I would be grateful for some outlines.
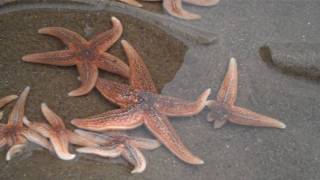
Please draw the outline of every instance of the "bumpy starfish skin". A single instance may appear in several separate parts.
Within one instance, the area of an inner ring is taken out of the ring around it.
[[[166,116],[191,116],[200,112],[205,106],[207,98],[210,93],[210,89],[206,90],[196,101],[192,102],[187,101],[177,98],[159,95],[153,82],[150,74],[143,61],[134,48],[127,42],[123,40],[122,44],[128,57],[128,59],[130,66],[130,86],[112,81],[98,79],[96,87],[107,99],[119,105],[121,109],[114,110],[95,116],[83,119],[76,119],[71,121],[72,124],[80,128],[96,131],[133,129],[143,124],[152,132],[154,136],[174,154],[182,160],[191,164],[203,164],[203,161],[199,158],[193,155],[184,145]]]
[[[188,3],[193,5],[202,6],[213,6],[217,4],[221,0],[162,0],[164,9],[171,15],[182,19],[189,20],[193,20],[201,18],[201,16],[197,14],[192,13],[187,11],[182,8],[182,2]],[[119,1],[138,7],[142,7],[142,5],[135,0],[119,0]],[[160,0],[142,0],[145,1],[151,1],[149,2],[162,1]]]
[[[86,40],[77,33],[61,27],[48,27],[40,29],[39,33],[53,36],[60,39],[68,46],[68,50],[53,51],[49,52],[32,54],[22,57],[23,61],[35,63],[63,66],[71,66],[76,65],[80,75],[81,85],[79,88],[74,90],[69,93],[69,96],[79,96],[84,95],[94,88],[98,75],[98,68],[107,71],[126,77],[129,77],[129,68],[125,63],[118,58],[106,52],[120,37],[123,31],[123,28],[120,21],[116,18],[112,16],[111,20],[114,27],[110,30],[99,34],[95,36],[89,41]]]
[[[14,155],[22,151],[26,147],[28,140],[48,149],[51,150],[51,146],[49,142],[44,138],[40,135],[34,131],[23,126],[23,121],[22,121],[24,114],[26,101],[30,88],[28,87],[24,89],[24,90],[13,108],[12,112],[9,116],[8,123],[4,124],[0,123],[0,148],[6,145],[10,147],[6,155],[6,160],[11,160]],[[9,98],[10,99],[15,99],[14,95],[13,97]]]
[[[217,100],[208,100],[207,105],[212,111],[208,115],[208,121],[214,121],[214,128],[220,128],[228,121],[237,124],[251,126],[267,127],[278,128],[286,128],[285,124],[275,119],[268,117],[234,105],[237,95],[238,78],[237,71],[237,64],[235,59],[231,57],[228,70],[224,80],[220,89],[217,96]]]
[[[0,99],[0,108],[2,108],[2,107],[16,99],[18,96],[14,95],[10,95],[5,97],[4,97]],[[0,111],[0,121],[2,119],[3,115],[2,111],[1,113]]]
[[[75,130],[76,133],[83,136],[101,145],[97,147],[87,147],[77,148],[77,152],[93,154],[98,155],[104,157],[116,157],[121,156],[134,166],[134,168],[130,173],[140,173],[144,171],[147,163],[142,153],[139,149],[143,149],[152,150],[157,148],[161,145],[158,141],[151,139],[135,137],[128,136],[124,134],[113,135],[105,134],[99,134],[91,132],[80,130]]]
[[[42,112],[47,120],[50,124],[51,126],[45,123],[33,122],[31,122],[26,118],[23,119],[24,124],[28,126],[31,129],[39,133],[44,136],[44,137],[49,138],[58,157],[63,160],[70,160],[75,158],[75,154],[71,154],[68,149],[69,143],[74,144],[76,144],[82,146],[96,146],[97,144],[71,131],[67,129],[66,128],[64,124],[62,119],[50,109],[49,109],[47,105],[43,103],[41,107]]]

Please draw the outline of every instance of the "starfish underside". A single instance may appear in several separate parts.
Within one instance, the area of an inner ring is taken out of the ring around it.
[[[237,69],[237,65],[236,61],[233,57],[230,61],[228,70],[224,80],[218,93],[216,100],[208,100],[207,105],[212,111],[208,115],[208,121],[214,121],[214,128],[220,128],[228,121],[237,124],[251,126],[267,127],[278,128],[286,128],[285,124],[275,119],[256,113],[244,108],[239,107],[234,105],[237,95],[238,78]]]
[[[98,75],[98,69],[100,69],[120,75],[124,77],[129,77],[129,68],[125,63],[118,58],[106,52],[120,37],[123,31],[122,23],[116,18],[112,16],[111,20],[114,27],[108,31],[98,34],[88,41],[75,32],[69,30],[61,27],[48,27],[40,29],[39,33],[53,36],[59,38],[66,44],[69,49],[42,53],[31,54],[23,57],[23,61],[35,63],[63,66],[72,66],[76,65],[80,75],[81,85],[79,88],[74,90],[69,93],[69,96],[79,96],[87,94],[94,88]]]
[[[50,142],[51,142],[55,152],[60,159],[66,160],[70,160],[75,158],[75,154],[71,154],[69,151],[69,143],[78,145],[83,146],[96,146],[97,144],[83,137],[78,134],[71,131],[67,129],[66,128],[62,119],[50,109],[47,105],[43,103],[41,106],[41,109],[43,114],[51,126],[45,123],[33,122],[31,122],[26,118],[23,119],[24,124],[30,128],[31,129],[39,133],[43,136],[47,138],[49,138]]]
[[[193,20],[201,18],[201,16],[200,15],[189,12],[183,9],[182,5],[182,1],[183,2],[194,5],[201,6],[213,6],[217,4],[221,0],[162,0],[164,9],[171,15],[182,19],[189,20]],[[137,7],[142,7],[142,4],[139,3],[135,0],[117,0]],[[141,0],[143,1],[147,1],[151,2],[162,1],[160,0]]]
[[[23,122],[22,120],[24,116],[25,107],[26,101],[30,88],[28,87],[24,89],[24,90],[17,101],[12,111],[9,116],[7,125],[0,123],[0,148],[6,145],[10,147],[6,155],[6,160],[11,160],[13,156],[23,151],[27,144],[28,140],[50,150],[53,149],[52,148],[49,142],[39,134],[32,130],[23,126]],[[6,100],[2,99],[0,101],[1,106],[16,98],[16,96],[8,96]]]
[[[128,136],[124,134],[110,135],[112,134],[99,134],[91,132],[80,130],[75,130],[75,132],[82,136],[87,138],[96,143],[100,145],[95,147],[85,147],[77,148],[77,152],[98,155],[104,157],[109,157],[113,158],[121,156],[134,166],[134,168],[130,173],[140,173],[144,171],[147,163],[140,149],[152,150],[157,148],[161,145],[158,141],[151,139],[136,137]]]
[[[75,119],[71,121],[72,124],[80,128],[96,131],[117,130],[121,130],[132,129],[144,124],[154,136],[174,154],[182,160],[191,164],[203,164],[202,160],[191,153],[185,146],[166,116],[191,116],[200,112],[205,106],[206,100],[210,93],[210,89],[206,90],[196,101],[192,102],[172,97],[159,95],[154,84],[150,74],[142,59],[136,51],[128,42],[123,40],[122,44],[127,55],[130,66],[130,86],[112,81],[108,80],[98,79],[96,87],[101,92],[104,97],[120,106],[121,109],[112,110],[95,116],[83,119]]]

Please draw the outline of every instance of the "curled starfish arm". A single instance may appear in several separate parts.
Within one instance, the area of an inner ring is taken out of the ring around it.
[[[191,116],[197,114],[206,106],[206,102],[209,95],[210,95],[211,89],[208,89],[202,93],[197,99],[196,101],[192,102],[177,98],[166,96],[159,95],[157,98],[155,105],[156,109],[160,112],[166,115],[171,116]]]
[[[286,128],[286,125],[280,121],[263,115],[256,113],[247,109],[234,106],[231,109],[231,115],[228,116],[228,120],[231,122],[242,125],[254,126],[261,127],[267,127],[278,128],[282,129]]]
[[[131,172],[132,173],[139,173],[143,172],[146,168],[146,165],[147,163],[145,158],[141,151],[137,148],[129,144],[126,144],[125,147],[126,147],[124,151],[122,152],[122,156],[131,164],[135,167],[134,168]]]
[[[0,108],[1,108],[7,104],[18,98],[18,96],[14,95],[10,95],[5,97],[4,97],[0,99]]]
[[[187,11],[182,8],[182,4],[181,0],[163,0],[163,6],[166,11],[170,14],[176,17],[187,20],[193,20],[201,18],[201,16]]]
[[[135,0],[117,0],[119,1],[133,6],[138,7],[143,7],[143,5],[139,3]]]
[[[133,89],[143,90],[156,93],[158,91],[157,90],[151,77],[151,75],[138,52],[134,49],[130,43],[122,39],[121,43],[123,47],[128,58],[128,60],[130,67],[130,85],[131,85]]]
[[[77,148],[76,151],[80,153],[93,154],[104,157],[109,157],[113,158],[118,157],[121,155],[124,150],[124,146],[121,144],[116,144],[118,145],[106,146],[89,147],[85,147]]]
[[[112,110],[102,114],[87,118],[83,119],[75,119],[71,121],[71,124],[75,125],[77,127],[84,129],[95,131],[117,130],[122,130],[133,129],[143,124],[142,117],[142,113],[133,108],[134,109],[129,109],[123,108],[125,109],[120,109]]]
[[[64,129],[65,127],[63,120],[55,113],[44,103],[42,103],[41,106],[41,110],[43,114],[47,120],[53,128],[59,128]]]
[[[53,131],[49,131],[50,134],[49,138],[58,157],[63,160],[70,160],[74,159],[76,155],[70,153],[68,148],[69,142],[68,144],[68,139],[67,135],[63,133],[58,133]]]
[[[71,144],[74,144],[82,146],[86,146],[90,147],[97,146],[98,144],[85,137],[71,131],[67,130],[68,138]]]
[[[174,154],[179,158],[184,161],[190,164],[194,164],[195,165],[204,163],[201,159],[192,154],[184,145],[174,129],[167,118],[167,117],[164,116],[154,111],[153,111],[151,112],[150,112],[144,116],[145,120],[144,123],[146,126],[159,141],[164,145]]]
[[[14,107],[13,108],[12,112],[10,113],[7,125],[10,126],[15,126],[22,127],[23,125],[23,119],[25,110],[25,106],[28,94],[29,94],[30,88],[29,86],[25,88],[20,96],[17,101]]]
[[[25,138],[26,137],[27,141],[28,139],[29,141],[41,146],[42,147],[47,149],[51,151],[53,151],[53,148],[49,141],[44,137],[37,133],[37,132],[30,129],[25,129],[22,134],[23,134]]]
[[[183,2],[195,5],[202,6],[213,6],[219,3],[220,0],[182,0]]]
[[[101,33],[92,38],[89,42],[89,44],[91,44],[93,48],[96,48],[99,52],[103,52],[110,48],[120,37],[121,36],[123,31],[123,27],[120,21],[120,20],[115,17],[111,17],[112,24],[113,28],[109,30]]]
[[[24,143],[22,144],[15,144],[12,146],[10,148],[7,152],[6,156],[6,160],[9,161],[17,154],[22,152],[26,147],[26,144]]]
[[[96,81],[98,77],[98,71],[97,66],[91,63],[86,62],[82,62],[77,64],[77,68],[80,74],[80,76],[81,86],[78,88],[68,93],[69,96],[79,96],[84,95],[88,93],[95,87]]]
[[[220,89],[218,92],[217,99],[218,102],[229,105],[233,105],[235,103],[237,95],[238,78],[237,71],[237,64],[236,59],[232,58],[231,59],[229,65],[228,70],[226,74]]]
[[[76,62],[74,58],[74,55],[73,51],[69,50],[61,50],[57,51],[54,51],[42,53],[36,53],[23,56],[22,59],[23,61],[28,62],[35,63],[52,65],[65,66],[71,66],[76,64]]]
[[[112,102],[122,107],[128,107],[129,105],[134,103],[135,99],[136,99],[134,95],[135,95],[134,91],[128,85],[109,80],[98,78],[96,85],[96,87],[101,94],[107,99]]]
[[[109,72],[114,73],[126,78],[129,78],[129,68],[127,64],[126,64],[121,60],[115,56],[112,55],[108,53],[102,53],[99,57],[96,62],[96,64],[98,67],[99,68]]]
[[[81,49],[83,45],[88,43],[86,40],[77,33],[69,30],[65,28],[59,27],[45,27],[47,28],[42,28],[37,31],[41,34],[43,34],[50,35],[58,38],[64,42],[71,50]]]
[[[135,147],[144,149],[149,150],[153,150],[159,147],[160,147],[161,144],[156,140],[152,139],[138,137],[134,137],[128,136],[128,143]]]

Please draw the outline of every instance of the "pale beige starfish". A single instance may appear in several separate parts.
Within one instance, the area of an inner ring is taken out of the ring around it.
[[[238,79],[236,58],[231,58],[228,70],[224,80],[218,93],[216,100],[211,100],[207,101],[207,106],[212,110],[208,115],[208,121],[214,121],[214,128],[220,128],[228,121],[237,124],[251,126],[269,127],[278,128],[284,129],[286,125],[278,120],[256,113],[244,108],[239,107],[234,104],[236,100],[237,94]]]
[[[69,153],[69,151],[68,147],[69,143],[78,145],[83,146],[96,146],[97,144],[67,129],[66,128],[62,119],[50,109],[49,109],[47,105],[43,103],[41,107],[42,112],[47,120],[50,124],[51,126],[45,123],[33,122],[31,122],[26,118],[23,119],[24,124],[28,126],[31,129],[41,134],[45,137],[49,138],[58,157],[63,160],[69,160],[74,159],[76,155],[74,154]]]
[[[201,6],[213,6],[217,4],[221,0],[141,0],[144,1],[155,2],[162,1],[164,9],[171,15],[182,19],[189,20],[193,20],[201,18],[201,16],[197,14],[192,13],[187,11],[182,8],[182,2],[183,2],[194,5]],[[135,0],[117,0],[137,7],[142,7],[142,4],[139,3]]]
[[[13,109],[9,116],[8,123],[4,124],[0,123],[0,148],[6,145],[10,147],[6,155],[6,160],[11,160],[14,155],[22,151],[26,147],[28,140],[48,149],[51,150],[51,146],[49,142],[43,137],[34,131],[23,126],[23,122],[22,120],[24,116],[25,106],[27,97],[31,87],[26,87],[20,96]],[[7,102],[16,97],[13,96],[2,102]]]
[[[130,136],[123,134],[99,134],[78,129],[74,131],[82,136],[87,138],[96,143],[100,145],[95,147],[87,147],[77,148],[77,152],[84,153],[93,154],[98,155],[104,157],[112,157],[112,158],[116,157],[121,156],[134,166],[134,168],[130,173],[140,173],[144,171],[146,167],[147,162],[140,149],[152,150],[158,148],[161,144],[156,140],[150,139]]]

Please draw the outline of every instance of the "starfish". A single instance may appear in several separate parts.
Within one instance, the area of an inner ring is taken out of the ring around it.
[[[125,63],[118,58],[106,52],[120,37],[123,31],[122,23],[116,18],[112,16],[111,20],[114,27],[110,30],[99,34],[95,36],[89,41],[88,41],[75,32],[69,30],[61,27],[51,27],[41,28],[38,32],[56,37],[60,39],[68,46],[69,50],[63,50],[32,54],[22,57],[22,60],[26,62],[63,66],[71,66],[76,65],[79,73],[80,74],[81,86],[67,94],[70,96],[79,96],[84,95],[91,91],[94,87],[98,76],[98,68],[107,71],[126,77],[129,77],[129,68]]]
[[[26,147],[28,140],[50,150],[51,150],[51,146],[47,140],[40,135],[34,131],[23,126],[23,121],[22,121],[24,114],[26,101],[28,94],[30,90],[30,87],[26,87],[20,96],[13,109],[9,116],[8,123],[4,124],[0,123],[0,148],[6,145],[10,147],[6,155],[6,159],[7,161],[11,160],[14,155],[22,151]],[[15,99],[15,95],[8,99]]]
[[[140,173],[144,171],[147,163],[140,149],[152,150],[158,148],[161,144],[156,140],[150,139],[130,136],[123,134],[112,135],[110,134],[99,134],[78,129],[74,131],[83,136],[100,145],[95,147],[85,147],[77,148],[76,151],[81,153],[85,153],[98,155],[104,157],[109,157],[113,158],[121,156],[134,166],[134,168],[130,173]]]
[[[18,96],[14,95],[10,95],[5,97],[4,97],[0,99],[0,108],[2,108],[2,107],[16,99]],[[0,112],[0,120],[1,120],[3,116],[3,112]]]
[[[210,88],[201,94],[196,101],[192,102],[172,97],[160,95],[158,94],[154,83],[148,70],[140,56],[132,46],[127,41],[123,40],[121,42],[127,55],[130,67],[130,86],[112,81],[108,80],[98,79],[96,87],[102,94],[106,98],[120,106],[120,109],[113,110],[91,117],[83,119],[75,119],[71,121],[72,124],[80,128],[94,131],[121,130],[132,129],[144,124],[159,141],[163,144],[174,154],[182,160],[191,164],[203,164],[203,161],[199,158],[193,155],[184,145],[166,116],[191,116],[199,113],[205,106],[207,98],[210,93]]]
[[[33,122],[31,122],[26,118],[23,119],[24,124],[30,128],[31,129],[39,133],[43,136],[50,139],[51,144],[52,143],[54,150],[59,158],[63,160],[70,160],[75,158],[75,154],[73,154],[69,153],[68,147],[68,143],[75,144],[82,146],[96,146],[97,144],[67,129],[66,128],[62,119],[50,109],[49,108],[46,104],[42,103],[41,105],[41,109],[43,114],[51,126],[45,123]]]
[[[221,87],[219,91],[218,90],[217,100],[209,100],[206,105],[213,111],[208,114],[208,121],[214,121],[214,128],[220,128],[228,121],[233,123],[242,125],[263,127],[282,128],[282,129],[286,127],[285,124],[275,119],[256,113],[244,108],[239,107],[234,105],[237,95],[237,87],[238,81],[237,68],[237,64],[235,58],[231,58],[229,65],[228,70]]]
[[[194,5],[201,6],[213,6],[217,4],[221,0],[142,0],[144,1],[148,1],[152,2],[159,1],[163,1],[163,6],[166,11],[171,15],[182,19],[189,20],[193,20],[201,18],[201,16],[197,14],[192,13],[187,11],[182,8],[182,2],[183,2]],[[135,0],[117,0],[137,7],[142,7],[142,5]]]

